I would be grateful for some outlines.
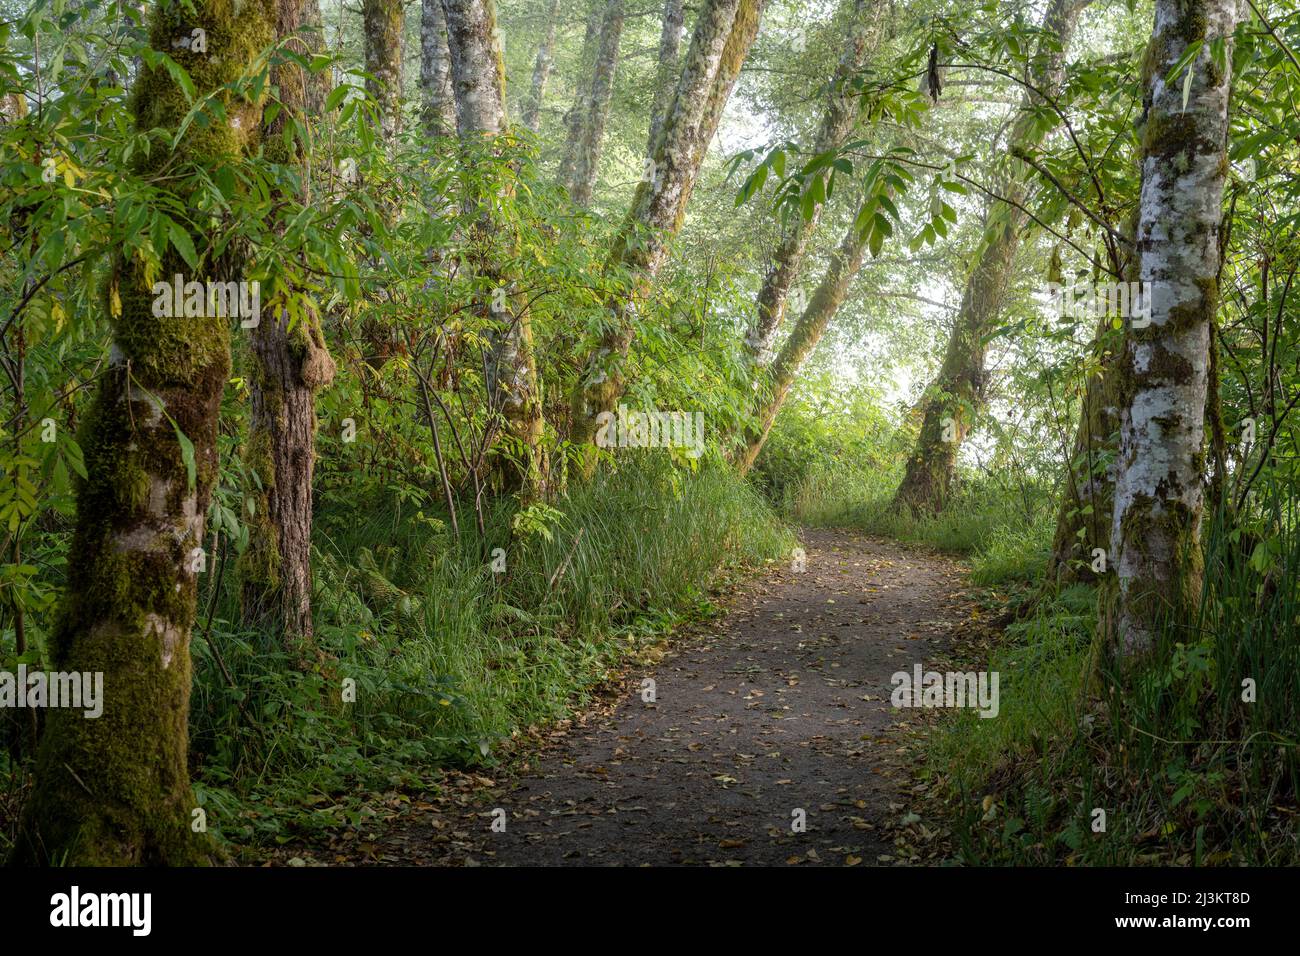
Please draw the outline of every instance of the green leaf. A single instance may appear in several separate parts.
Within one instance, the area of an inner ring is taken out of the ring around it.
[[[172,220],[168,220],[168,229],[171,242],[191,269],[197,272],[198,268],[198,257],[190,237],[187,232]]]
[[[181,430],[176,422],[172,421],[173,427],[180,447],[182,458],[186,468],[188,483],[188,491],[193,492],[196,487],[197,470],[194,446]]]

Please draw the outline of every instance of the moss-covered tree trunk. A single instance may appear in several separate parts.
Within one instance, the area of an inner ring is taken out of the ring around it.
[[[986,216],[987,226],[966,281],[961,304],[946,349],[943,365],[924,396],[922,424],[893,504],[917,512],[941,511],[947,501],[958,450],[970,428],[972,417],[984,400],[985,340],[1000,315],[1027,216],[1021,208],[1028,191],[1030,169],[1019,160],[1008,158],[995,193],[1002,198],[991,202]],[[1051,0],[1043,18],[1044,37],[1031,60],[1028,77],[1033,89],[1054,97],[1063,77],[1065,54],[1084,4],[1076,0]],[[1026,90],[1019,116],[1009,136],[1010,153],[1030,150],[1041,142],[1047,130],[1031,107],[1042,104],[1040,96]]]
[[[402,69],[404,10],[402,0],[362,0],[364,63],[367,75],[366,90],[379,106],[381,136],[386,143],[392,143],[400,132],[402,123],[401,104],[403,89],[403,73]]]
[[[744,446],[734,463],[742,476],[752,468],[768,437],[777,416],[802,366],[810,356],[846,297],[851,284],[861,267],[866,245],[866,235],[851,222],[847,233],[832,256],[826,271],[809,302],[767,371],[768,388],[756,415],[757,425],[746,431]]]
[[[316,423],[315,393],[331,381],[336,368],[328,353],[318,316],[308,307],[291,327],[286,309],[267,314],[250,332],[251,355],[250,406],[245,461],[258,482],[247,492],[252,498],[249,545],[239,560],[242,613],[246,625],[269,627],[280,634],[289,653],[302,663],[308,660],[313,636],[310,563]],[[269,158],[286,163],[300,162],[304,153],[300,143],[287,147],[282,136],[289,117],[309,125],[317,77],[290,61],[274,65],[271,78],[279,92],[281,109],[265,129],[264,140]],[[298,53],[317,51],[319,42],[305,0],[276,0],[276,37]],[[305,202],[310,196],[295,197]]]
[[[456,130],[456,114],[451,82],[451,68],[445,15],[442,0],[422,0],[421,15],[421,65],[420,74],[422,126],[428,135],[450,135]]]
[[[196,804],[187,773],[188,715],[191,681],[189,645],[196,604],[196,549],[202,548],[204,520],[217,471],[216,433],[219,409],[230,366],[228,318],[156,315],[151,282],[138,258],[119,260],[107,298],[114,343],[110,363],[79,435],[89,477],[78,484],[76,529],[68,555],[67,588],[49,647],[52,669],[103,674],[103,713],[92,720],[79,710],[51,709],[37,760],[35,789],[26,805],[13,857],[16,862],[80,865],[192,864],[205,861],[211,846],[190,825]],[[239,162],[259,136],[261,103],[234,100],[223,88],[236,81],[273,37],[272,3],[196,0],[190,12],[177,2],[154,8],[150,45],[169,54],[188,71],[199,97],[214,93],[225,105],[227,121],[191,124],[173,153],[164,140],[136,162],[141,175],[157,174],[160,188],[175,190],[182,207],[190,203],[191,182]],[[190,106],[166,69],[144,68],[135,87],[133,105],[138,131],[178,129]],[[200,280],[243,281],[241,262],[229,257],[201,262]],[[160,276],[190,275],[190,268],[173,247],[162,253]],[[174,42],[203,29],[207,51],[193,51]],[[208,249],[207,237],[196,231],[190,238],[196,250]],[[189,446],[195,481],[190,482]]]
[[[1093,357],[1097,371],[1088,377],[1066,472],[1046,578],[1056,586],[1099,580],[1104,565],[1098,562],[1093,552],[1099,548],[1108,554],[1114,482],[1113,467],[1119,426],[1117,344],[1109,316],[1100,320],[1092,345]]]
[[[906,506],[915,512],[937,512],[945,507],[959,447],[969,430],[972,416],[984,399],[985,352],[985,332],[999,313],[1018,244],[1018,236],[1009,228],[998,227],[986,239],[973,272],[969,277],[939,373],[928,388],[923,403],[922,424],[894,500],[895,507]]]
[[[864,66],[883,5],[875,0],[846,0],[841,13],[846,32],[846,43],[830,81],[825,109],[812,144],[812,155],[819,155],[842,146],[852,131],[858,115],[859,98],[848,84]],[[811,218],[795,216],[773,255],[756,300],[756,312],[752,328],[745,342],[747,357],[755,364],[766,364],[776,335],[784,319],[787,300],[801,273],[805,252],[820,219],[824,204],[817,204]]]
[[[1151,283],[1150,322],[1139,328],[1130,323],[1120,363],[1121,417],[1111,543],[1118,594],[1108,621],[1124,650],[1138,658],[1153,648],[1161,616],[1172,608],[1193,607],[1199,596],[1202,566],[1199,541],[1205,465],[1205,420],[1211,332],[1219,298],[1217,284],[1232,59],[1231,46],[1237,7],[1235,0],[1156,0],[1154,29],[1146,63],[1141,190],[1137,236],[1140,281]],[[1194,43],[1190,81],[1166,82],[1169,73]],[[1227,53],[1217,62],[1211,47],[1222,40]]]
[[[546,464],[542,446],[544,427],[541,386],[536,371],[531,316],[525,299],[493,265],[490,247],[496,232],[488,210],[471,210],[477,217],[473,236],[478,269],[486,272],[495,290],[484,307],[492,310],[491,343],[486,382],[489,401],[504,421],[506,435],[514,444],[518,467],[503,470],[509,484],[520,489],[527,500],[545,492]],[[507,129],[504,68],[497,42],[495,5],[492,0],[445,0],[459,134],[473,155],[479,144],[472,142],[477,137],[497,137]],[[509,305],[498,310],[493,307],[503,301]]]
[[[651,174],[639,184],[624,225],[612,246],[609,263],[629,268],[635,277],[632,289],[607,303],[612,318],[596,349],[586,359],[573,393],[571,439],[579,445],[594,442],[597,415],[614,408],[626,385],[622,368],[634,336],[633,318],[637,305],[668,255],[668,243],[680,228],[689,195],[715,121],[709,108],[717,101],[712,95],[733,28],[752,39],[762,0],[708,0],[700,11],[692,41],[651,162]],[[749,46],[739,50],[734,43],[730,57],[743,61]]]
[[[1109,568],[1110,528],[1114,497],[1114,463],[1118,446],[1119,410],[1119,375],[1118,360],[1123,338],[1122,330],[1113,327],[1114,318],[1108,315],[1100,317],[1090,348],[1089,370],[1074,439],[1070,448],[1045,583],[1056,588],[1101,580]],[[1136,282],[1138,275],[1133,239],[1137,224],[1135,214],[1127,225],[1124,243],[1113,247],[1112,269],[1123,282]],[[1105,561],[1098,561],[1097,549],[1103,549]]]
[[[526,127],[535,133],[539,130],[541,110],[554,60],[554,50],[556,35],[559,0],[551,0],[545,13],[545,31],[535,60],[529,93],[522,111],[521,120]]]
[[[665,111],[670,101],[679,67],[680,43],[685,21],[685,13],[682,0],[665,0],[663,10],[654,95],[650,111],[647,145],[647,157],[651,157],[662,125]]]
[[[759,30],[763,10],[768,0],[743,0],[738,7],[732,29],[723,50],[705,108],[700,134],[696,139],[693,163],[697,171],[701,168],[708,150],[716,134],[724,111],[736,84],[742,67]],[[684,214],[697,178],[693,175],[684,188],[679,203]]]
[[[599,159],[611,103],[624,17],[624,0],[609,0],[603,13],[597,47],[597,57],[587,102],[588,111],[578,143],[568,186],[572,201],[579,207],[589,207],[597,179]]]

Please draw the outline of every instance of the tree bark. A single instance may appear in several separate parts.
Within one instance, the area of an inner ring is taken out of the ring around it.
[[[665,0],[664,4],[655,85],[654,98],[651,105],[647,143],[647,157],[652,158],[655,145],[663,124],[664,114],[674,91],[673,81],[677,74],[681,38],[685,21],[685,14],[682,0]]]
[[[545,14],[546,19],[545,32],[536,56],[529,95],[522,113],[522,123],[535,134],[539,130],[541,109],[553,62],[559,0],[551,0]]]
[[[1152,651],[1163,616],[1172,608],[1194,607],[1199,599],[1202,565],[1199,540],[1203,503],[1205,420],[1211,330],[1219,298],[1217,283],[1232,57],[1231,42],[1237,7],[1235,0],[1156,0],[1153,34],[1143,73],[1146,88],[1137,246],[1141,281],[1152,283],[1149,326],[1129,326],[1121,361],[1121,418],[1111,542],[1116,579],[1116,602],[1107,623],[1126,652],[1138,658]],[[1190,83],[1166,83],[1166,76],[1192,43],[1203,43],[1192,62]],[[1221,39],[1227,51],[1222,62],[1216,63],[1210,46]]]
[[[191,670],[189,646],[197,593],[194,550],[202,546],[205,517],[217,471],[217,420],[230,365],[228,319],[155,316],[155,297],[136,258],[116,262],[108,298],[115,347],[80,435],[88,477],[78,483],[76,528],[68,556],[67,586],[49,647],[54,670],[102,674],[102,715],[91,720],[78,709],[50,708],[38,757],[34,791],[26,805],[12,860],[21,863],[73,865],[180,865],[206,862],[212,850],[207,838],[190,828],[195,801],[186,768]],[[225,104],[229,123],[190,126],[173,152],[158,144],[147,156],[137,152],[137,172],[162,184],[189,182],[181,173],[230,167],[257,147],[262,103],[236,100],[226,91],[273,39],[273,4],[197,0],[190,11],[177,4],[154,7],[150,36],[153,49],[166,52],[187,70],[199,97],[213,94]],[[165,68],[143,68],[132,96],[137,130],[178,129],[190,106]],[[205,262],[207,279],[238,282],[243,264],[229,251],[220,260]],[[160,275],[186,274],[189,268],[173,246],[163,252]],[[206,32],[207,52],[192,52],[172,42],[198,28]],[[188,185],[172,186],[179,209],[192,201]],[[207,237],[196,232],[190,239],[198,250],[207,248]]]
[[[504,67],[497,44],[496,14],[494,0],[444,0],[458,132],[462,139],[478,136],[494,136],[505,131],[507,124]]]
[[[826,107],[813,142],[812,154],[817,155],[836,149],[844,144],[856,124],[859,98],[847,85],[865,64],[870,41],[875,35],[883,5],[875,0],[852,0],[845,4],[848,30],[847,41],[830,81]],[[747,358],[758,366],[766,363],[775,337],[784,319],[786,304],[790,291],[799,278],[806,249],[820,219],[825,204],[817,204],[810,219],[795,217],[774,254],[756,301],[756,313],[752,329],[745,342]]]
[[[733,91],[741,70],[759,30],[763,10],[767,0],[746,0],[739,5],[733,27],[725,45],[706,105],[700,134],[696,139],[694,163],[698,171],[716,134],[724,111]],[[687,205],[697,177],[692,176],[682,193],[680,204],[683,212]]]
[[[528,501],[544,493],[546,469],[542,446],[544,427],[541,386],[536,371],[531,316],[525,300],[491,264],[488,250],[495,232],[489,210],[469,210],[478,216],[473,233],[479,269],[485,271],[493,287],[503,290],[504,296],[492,295],[492,302],[507,301],[510,307],[490,312],[492,327],[486,386],[491,404],[503,417],[507,434],[519,447],[519,468],[504,471],[509,484],[520,488]],[[496,41],[494,0],[445,0],[457,111],[459,135],[473,153],[475,137],[495,137],[507,129],[504,68]]]
[[[914,513],[940,511],[946,505],[958,451],[970,427],[973,415],[984,400],[986,337],[1000,315],[1019,243],[1028,218],[1021,208],[1028,193],[1028,168],[1019,160],[1011,159],[995,193],[1002,198],[990,202],[985,233],[965,285],[964,293],[939,374],[926,390],[922,426],[893,502],[894,508],[907,508]],[[1033,55],[1028,72],[1030,85],[1049,96],[1054,96],[1063,78],[1065,54],[1084,4],[1076,0],[1051,0],[1044,16],[1043,29],[1048,35]],[[1045,134],[1029,108],[1040,101],[1038,96],[1026,90],[1020,114],[1009,136],[1012,153],[1038,146]]]
[[[316,391],[330,383],[335,371],[317,314],[307,308],[291,331],[287,312],[265,317],[250,332],[251,349],[250,408],[245,462],[258,481],[248,493],[253,504],[248,547],[239,559],[242,615],[245,625],[267,627],[281,634],[287,650],[301,665],[308,661],[313,640],[311,550]],[[313,78],[292,62],[274,66],[272,73],[282,108],[263,133],[268,157],[283,163],[302,163],[302,146],[286,147],[282,135],[288,117],[310,124]],[[297,52],[313,52],[318,38],[311,35],[309,5],[303,0],[276,0],[276,40],[298,37]],[[311,199],[305,195],[295,198],[306,203]]]
[[[1112,316],[1100,317],[1090,348],[1097,372],[1088,377],[1075,436],[1068,461],[1045,583],[1058,588],[1078,583],[1093,583],[1104,578],[1102,570],[1093,571],[1096,549],[1101,548],[1107,556],[1105,567],[1109,571],[1110,522],[1113,507],[1114,463],[1118,447],[1119,409],[1119,354],[1123,334],[1112,328]],[[1112,267],[1124,282],[1136,282],[1138,275],[1133,239],[1138,224],[1135,213],[1125,228],[1125,243],[1116,247]]]
[[[591,111],[591,92],[598,47],[602,7],[598,0],[587,0],[587,21],[579,59],[573,104],[564,117],[566,132],[565,144],[557,174],[557,181],[567,191],[571,192],[581,149],[586,120]]]
[[[609,264],[628,268],[636,276],[631,289],[607,303],[613,317],[596,350],[588,357],[573,394],[571,440],[579,446],[594,441],[597,415],[613,409],[624,390],[623,364],[634,336],[632,320],[638,303],[666,258],[669,242],[681,227],[685,205],[704,154],[703,145],[712,134],[710,110],[711,96],[734,27],[752,38],[752,19],[758,16],[762,0],[707,0],[700,13],[680,78],[651,161],[651,174],[637,187],[627,219],[612,248]],[[749,49],[731,49],[732,57],[743,60]],[[587,472],[594,466],[594,458],[588,458]]]
[[[392,144],[401,130],[402,70],[402,38],[404,19],[404,8],[401,0],[362,0],[365,69],[369,77],[366,81],[366,89],[378,104],[382,137],[385,143]]]
[[[421,15],[421,112],[422,124],[426,134],[432,136],[453,134],[456,129],[456,113],[451,81],[451,67],[445,14],[442,0],[422,0]]]
[[[597,179],[599,158],[609,112],[618,60],[619,45],[624,19],[624,0],[609,0],[602,18],[597,50],[597,57],[588,99],[588,113],[584,121],[569,185],[570,196],[575,205],[584,208],[589,207]]]

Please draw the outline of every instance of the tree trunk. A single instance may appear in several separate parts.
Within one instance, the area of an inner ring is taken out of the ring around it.
[[[985,233],[969,275],[941,370],[924,395],[923,423],[893,503],[895,508],[905,507],[914,512],[937,512],[945,506],[959,448],[984,397],[985,338],[1001,313],[1007,287],[1027,217],[1021,208],[1028,193],[1028,168],[1018,160],[1011,159],[995,193],[1004,198],[990,202]],[[1031,60],[1028,80],[1038,90],[1053,97],[1063,78],[1065,54],[1084,4],[1076,0],[1051,0],[1044,16],[1043,29],[1048,34]],[[1026,90],[1020,114],[1009,136],[1010,153],[1035,148],[1046,134],[1030,109],[1039,98]]]
[[[530,92],[522,113],[522,123],[534,133],[538,132],[540,125],[540,114],[546,88],[552,67],[557,25],[557,19],[559,0],[551,0],[546,12],[546,31],[539,47],[533,71]]]
[[[746,0],[739,5],[732,30],[727,40],[706,105],[700,134],[696,140],[694,164],[698,171],[716,134],[723,113],[733,91],[741,70],[759,30],[763,10],[767,0]],[[680,206],[684,213],[696,180],[693,175],[683,191]]]
[[[394,142],[401,129],[402,69],[402,39],[404,16],[403,0],[362,0],[365,69],[369,77],[366,81],[366,89],[378,104],[382,139],[389,144]]]
[[[883,5],[875,0],[852,0],[846,7],[848,37],[835,71],[831,78],[826,108],[813,142],[812,155],[818,155],[843,146],[852,131],[857,119],[859,98],[847,85],[865,64],[870,40],[876,31]],[[783,321],[788,296],[799,276],[808,243],[820,219],[824,204],[817,204],[810,220],[796,215],[774,255],[756,301],[756,314],[753,326],[746,340],[746,355],[752,363],[761,365],[767,361],[775,337]],[[868,1],[872,9],[868,15]]]
[[[1119,378],[1118,355],[1123,334],[1112,328],[1112,316],[1101,316],[1090,347],[1097,371],[1088,377],[1076,432],[1068,461],[1045,583],[1058,588],[1077,583],[1092,583],[1102,579],[1109,568],[1110,525],[1114,497],[1114,462],[1118,447],[1119,409]],[[1137,281],[1137,259],[1132,245],[1138,222],[1134,213],[1126,227],[1124,244],[1115,247],[1115,260],[1111,266],[1123,282]],[[1098,563],[1094,553],[1099,547],[1106,555],[1105,565]]]
[[[505,131],[507,125],[504,67],[497,44],[496,14],[494,0],[444,0],[458,132],[463,140],[476,135],[493,136]]]
[[[855,228],[856,216],[839,247],[832,256],[826,272],[806,307],[768,371],[770,390],[757,415],[758,426],[746,432],[744,449],[736,460],[737,469],[742,476],[752,468],[769,435],[775,420],[802,366],[813,351],[846,297],[850,286],[863,261],[866,243],[866,232]]]
[[[1156,0],[1153,35],[1144,70],[1146,88],[1137,246],[1141,281],[1152,283],[1149,326],[1130,327],[1121,360],[1121,419],[1111,543],[1117,582],[1117,599],[1109,623],[1125,651],[1139,657],[1153,649],[1161,618],[1171,608],[1196,606],[1203,567],[1198,543],[1203,504],[1205,418],[1210,339],[1218,298],[1219,242],[1225,174],[1235,0]],[[1190,65],[1191,82],[1166,83],[1166,76],[1192,43],[1203,43]],[[1210,44],[1222,40],[1227,48],[1223,61],[1216,64]]]
[[[324,107],[333,85],[331,68],[305,75],[305,110],[309,117],[320,117],[324,112]],[[327,49],[319,0],[305,0],[301,17],[301,31],[307,48],[317,51],[323,51]]]
[[[510,307],[492,313],[493,322],[486,384],[490,403],[503,417],[507,435],[519,445],[520,455],[519,468],[506,471],[508,483],[522,488],[525,499],[533,499],[545,491],[545,462],[542,450],[543,426],[541,385],[536,372],[531,316],[524,297],[511,288],[508,279],[496,273],[487,251],[496,232],[488,210],[479,210],[473,238],[481,253],[476,253],[479,268],[486,271],[494,289],[502,289],[506,296],[491,295],[492,304],[505,299]],[[446,8],[459,134],[466,143],[476,136],[494,137],[507,129],[504,70],[496,40],[494,0],[446,0]]]
[[[189,645],[197,598],[195,550],[202,547],[205,517],[217,471],[217,420],[230,365],[228,319],[155,316],[156,298],[138,259],[118,260],[108,295],[114,342],[113,353],[79,437],[89,477],[78,483],[76,529],[68,554],[67,585],[49,648],[56,671],[102,674],[102,715],[92,719],[73,709],[49,709],[35,780],[13,853],[14,862],[69,865],[173,865],[206,862],[212,849],[205,836],[190,829],[196,803],[187,774],[188,718],[191,678]],[[189,127],[174,152],[159,146],[136,162],[142,176],[170,173],[172,183],[193,167],[212,172],[240,162],[257,144],[262,103],[233,100],[222,88],[235,83],[273,38],[273,4],[196,0],[190,12],[176,4],[154,7],[150,36],[153,49],[166,52],[187,70],[199,97],[214,94],[226,107],[230,123]],[[177,129],[189,110],[187,100],[166,69],[144,67],[132,96],[138,131]],[[243,265],[231,254],[206,264],[205,281],[240,281]],[[162,253],[160,276],[186,275],[188,267],[174,247]],[[172,42],[199,27],[206,32],[208,51],[192,52]],[[175,196],[178,208],[186,208],[193,198],[184,190]],[[208,236],[195,233],[190,241],[205,250]]]
[[[667,256],[668,242],[680,228],[685,212],[685,205],[703,157],[703,145],[712,134],[710,108],[714,88],[733,27],[751,37],[752,18],[757,18],[762,0],[707,0],[700,13],[674,97],[669,107],[651,165],[651,174],[637,187],[627,219],[612,248],[609,262],[629,268],[637,276],[631,290],[607,303],[613,318],[594,353],[587,358],[584,371],[574,389],[571,440],[581,445],[593,442],[598,414],[613,409],[624,390],[623,364],[634,336],[632,320],[637,305]],[[742,61],[747,49],[730,51]],[[589,458],[588,473],[595,460]]]
[[[1116,449],[1119,422],[1117,354],[1114,347],[1110,316],[1100,319],[1092,347],[1100,371],[1087,379],[1078,425],[1066,470],[1066,475],[1046,577],[1048,581],[1059,587],[1096,581],[1102,576],[1101,565],[1094,572],[1094,550],[1100,548],[1109,553],[1110,523],[1114,491],[1113,459]]]
[[[557,180],[566,191],[571,192],[581,149],[586,120],[591,111],[591,93],[599,39],[602,5],[596,0],[586,0],[587,6],[586,28],[579,58],[573,105],[565,115],[566,138],[564,149],[557,173]]]
[[[431,136],[452,134],[456,128],[456,113],[451,81],[451,68],[445,14],[442,0],[422,0],[421,17],[421,119],[426,134]]]
[[[685,20],[683,0],[665,0],[663,12],[654,95],[650,111],[649,132],[647,142],[647,157],[652,158],[655,145],[662,126],[665,112],[674,91],[674,80],[677,74],[680,42]]]
[[[336,369],[326,347],[318,316],[307,309],[291,332],[287,313],[264,317],[250,332],[251,347],[250,408],[245,462],[258,481],[248,494],[253,504],[249,544],[239,561],[242,615],[245,625],[267,627],[281,634],[287,651],[301,664],[306,663],[312,643],[311,578],[312,479],[314,474],[315,392],[330,383]],[[282,109],[263,132],[268,157],[283,163],[302,162],[302,149],[296,143],[291,154],[282,137],[288,113],[302,123],[309,123],[312,78],[292,62],[274,67],[271,81],[277,86]],[[306,50],[312,51],[316,38],[310,35],[307,5],[303,0],[276,0],[276,40],[298,37]]]
[[[585,119],[569,186],[570,196],[575,205],[585,209],[590,204],[597,178],[599,158],[610,107],[618,59],[618,51],[624,19],[624,0],[609,0],[603,15],[599,37],[597,57],[588,99],[589,111]]]

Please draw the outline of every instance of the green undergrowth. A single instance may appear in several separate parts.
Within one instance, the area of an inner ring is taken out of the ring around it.
[[[949,504],[938,513],[917,515],[890,507],[902,475],[901,468],[886,469],[836,462],[812,470],[790,498],[789,512],[798,523],[814,526],[847,527],[901,541],[925,545],[969,557],[972,564],[972,579],[977,585],[1030,584],[1040,573],[1049,551],[1053,528],[1053,489],[1045,481],[1020,484],[966,476],[957,479]]]
[[[1095,641],[1098,594],[1085,585],[1043,595],[987,647],[969,648],[965,665],[999,672],[1000,713],[985,720],[966,710],[945,716],[926,742],[926,775],[936,783],[960,860],[972,864],[1202,865],[1294,865],[1300,861],[1300,754],[1300,599],[1296,591],[1300,546],[1294,515],[1276,513],[1263,524],[1273,529],[1273,538],[1248,539],[1210,527],[1203,544],[1206,570],[1200,610],[1169,619],[1150,658],[1137,665]]]
[[[707,589],[719,572],[787,555],[795,540],[758,495],[719,465],[685,473],[648,455],[630,455],[623,465],[551,504],[521,512],[503,506],[485,515],[485,536],[478,535],[468,503],[462,507],[459,544],[443,519],[381,497],[344,506],[335,499],[318,514],[314,553],[316,638],[327,659],[308,674],[293,670],[275,635],[237,627],[237,591],[229,576],[217,597],[212,631],[195,639],[195,682],[191,726],[197,790],[213,828],[234,843],[292,840],[304,831],[363,821],[374,805],[373,794],[426,785],[441,767],[493,766],[513,734],[566,716],[590,700],[594,688],[616,675],[620,662],[658,641],[677,624],[717,613]],[[343,702],[349,682],[355,682],[355,702]]]

